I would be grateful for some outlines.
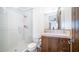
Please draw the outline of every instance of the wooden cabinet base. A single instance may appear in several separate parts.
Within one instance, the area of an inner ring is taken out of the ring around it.
[[[44,52],[69,52],[70,50],[70,44],[68,43],[70,39],[66,38],[60,38],[52,37],[48,37],[42,36],[42,46],[41,51]]]

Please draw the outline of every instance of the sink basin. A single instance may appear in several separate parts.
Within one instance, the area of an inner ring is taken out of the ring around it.
[[[45,35],[50,35],[48,36],[53,35],[54,35],[57,36],[55,35],[60,36],[69,36],[65,34],[61,34],[53,33],[42,33]]]
[[[46,36],[53,37],[61,37],[64,38],[62,37],[66,38],[70,38],[71,36],[70,37],[70,32],[66,31],[54,30],[54,31],[42,33],[42,36]]]

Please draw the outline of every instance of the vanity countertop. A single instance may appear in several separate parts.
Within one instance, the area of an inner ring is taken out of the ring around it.
[[[72,36],[63,34],[59,34],[47,33],[43,33],[40,35],[50,37],[54,37],[65,38],[72,38],[70,37]]]

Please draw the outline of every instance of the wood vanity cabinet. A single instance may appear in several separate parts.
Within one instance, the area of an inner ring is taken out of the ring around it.
[[[71,39],[65,38],[52,37],[42,36],[42,44],[41,51],[44,52],[69,52],[70,51],[70,47],[69,40]]]

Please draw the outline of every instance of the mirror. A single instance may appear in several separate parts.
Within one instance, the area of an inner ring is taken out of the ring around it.
[[[45,24],[45,27],[48,27],[46,29],[49,29],[49,30],[56,30],[56,29],[60,29],[61,28],[61,25],[60,26],[61,12],[60,12],[60,8],[57,8],[55,12],[50,12],[50,13],[47,13],[45,14],[45,22],[46,24]],[[49,26],[47,26],[48,24]],[[47,22],[47,23],[46,22]]]
[[[61,30],[62,29],[63,30],[63,29],[71,29],[72,24],[71,23],[72,22],[71,16],[73,15],[71,14],[71,7],[59,7],[57,9],[55,12],[47,13],[47,14],[45,14],[45,23],[46,23],[45,25],[46,29],[49,29],[49,30],[56,30],[57,29],[57,30]],[[47,23],[46,22],[47,22]]]
[[[54,29],[58,29],[58,25],[57,18],[56,14],[52,14],[54,15],[50,15],[49,18],[49,29],[54,30]]]

